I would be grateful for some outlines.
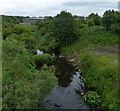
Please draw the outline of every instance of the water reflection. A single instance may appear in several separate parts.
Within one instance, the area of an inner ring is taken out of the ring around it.
[[[73,66],[67,62],[68,61],[64,58],[58,58],[54,63],[54,64],[56,68],[56,76],[58,79],[58,85],[63,87],[67,87],[70,83],[72,80],[73,79],[71,79],[75,71]]]
[[[91,110],[88,104],[84,101],[84,96],[83,98],[84,90],[85,86],[83,81],[80,78],[80,74],[79,72],[75,72],[75,70],[73,66],[64,58],[58,58],[58,59],[54,64],[56,68],[56,75],[58,78],[58,82],[59,82],[58,86],[57,86],[54,88],[53,89],[49,95],[44,99],[45,103],[41,104],[45,107],[48,107],[54,109],[90,109],[88,110],[87,111]]]

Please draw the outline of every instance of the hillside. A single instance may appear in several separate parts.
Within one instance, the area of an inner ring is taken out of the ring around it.
[[[118,77],[119,79],[118,72],[118,57],[120,53],[119,51],[118,53],[118,34],[114,33],[113,32],[104,30],[104,28],[100,27],[85,27],[79,30],[79,40],[76,41],[71,45],[61,50],[62,56],[64,56],[70,61],[77,66],[78,70],[80,67],[80,71],[81,71],[84,78],[83,80],[84,80],[88,88],[87,87],[86,95],[89,94],[90,91],[94,91],[98,93],[99,94],[101,98],[101,102],[100,105],[105,108],[118,110],[118,106],[117,105],[119,101],[118,98],[118,88],[119,84]],[[92,102],[95,103],[92,101],[87,101],[92,104]],[[86,99],[90,98],[90,96],[86,96],[89,97]]]

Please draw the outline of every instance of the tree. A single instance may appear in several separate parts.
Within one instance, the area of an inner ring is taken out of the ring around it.
[[[90,19],[91,21],[92,19],[95,25],[100,25],[101,23],[101,17],[96,13],[97,14],[92,13],[88,16],[88,21]]]
[[[75,21],[74,18],[71,14],[71,13],[64,11],[63,10],[59,15],[58,13],[56,17],[55,18],[54,27],[55,25],[54,29],[55,31],[54,32],[55,38],[56,36],[58,43],[59,41],[59,45],[63,47],[64,46],[66,46],[70,44],[76,39],[75,28],[75,23],[74,25]]]
[[[15,24],[20,24],[18,23],[22,22],[22,18],[24,17],[16,16],[9,16],[3,15],[2,18],[3,23],[6,22],[12,23]]]
[[[102,21],[103,26],[108,30],[113,30],[115,28],[118,30],[117,28],[119,23],[120,25],[120,13],[117,11],[111,10],[113,11],[109,10],[107,11],[103,14]]]

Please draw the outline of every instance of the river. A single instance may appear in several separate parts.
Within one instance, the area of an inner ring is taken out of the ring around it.
[[[66,58],[60,57],[52,64],[56,67],[56,74],[55,72],[57,79],[58,77],[58,85],[52,89],[52,90],[49,95],[47,95],[44,99],[44,103],[42,103],[42,106],[47,107],[51,109],[86,109],[88,111],[90,110],[90,106],[84,101],[84,97],[83,97],[85,89],[85,85],[82,79],[81,78],[80,72],[77,72],[72,64],[65,59]]]

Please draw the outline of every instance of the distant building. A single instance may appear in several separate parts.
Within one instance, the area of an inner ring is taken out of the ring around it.
[[[23,18],[22,21],[24,23],[33,23],[39,21],[46,19],[44,18]]]

